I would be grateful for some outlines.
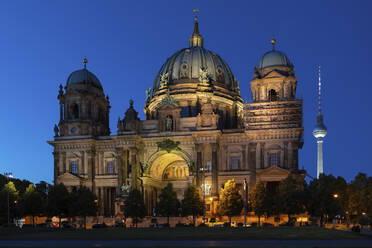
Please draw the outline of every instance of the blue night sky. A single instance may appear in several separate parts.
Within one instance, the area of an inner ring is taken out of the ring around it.
[[[16,177],[36,182],[43,180],[53,182],[53,164],[52,147],[45,142],[53,138],[53,125],[59,121],[59,108],[57,97],[59,84],[64,83],[71,72],[83,67],[82,59],[86,56],[89,60],[88,69],[97,75],[111,101],[110,125],[112,133],[116,135],[116,125],[118,117],[122,118],[131,98],[142,119],[145,100],[145,89],[151,87],[156,74],[166,59],[178,50],[188,46],[188,40],[193,28],[193,8],[200,8],[200,31],[204,38],[205,47],[217,53],[228,63],[239,82],[244,101],[251,102],[250,83],[253,77],[253,70],[261,55],[271,49],[270,39],[274,36],[277,40],[277,49],[285,52],[294,65],[298,81],[297,96],[304,99],[304,145],[300,153],[300,167],[304,167],[311,176],[316,176],[316,142],[312,135],[317,113],[317,64],[322,65],[324,121],[329,130],[324,142],[325,172],[351,179],[360,171],[372,175],[372,166],[369,154],[371,148],[372,132],[371,98],[372,86],[370,71],[372,52],[371,43],[372,1],[200,1],[75,1],[19,1],[0,1],[0,111],[1,115],[0,130],[0,173],[11,171]]]

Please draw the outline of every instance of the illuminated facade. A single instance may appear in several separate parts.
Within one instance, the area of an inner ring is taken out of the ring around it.
[[[208,196],[207,210],[214,211],[218,197],[219,190],[226,181],[233,178],[241,186],[246,178],[251,188],[258,180],[275,184],[291,173],[302,174],[298,169],[298,151],[302,146],[302,101],[296,98],[297,80],[294,75],[293,66],[285,54],[274,49],[275,43],[273,39],[273,49],[263,55],[254,71],[254,80],[250,83],[253,99],[251,103],[244,104],[240,94],[239,84],[226,62],[217,54],[204,48],[203,38],[199,32],[198,21],[196,17],[193,35],[189,38],[190,46],[180,50],[167,59],[156,76],[152,88],[146,91],[145,115],[147,120],[140,120],[132,102],[122,118],[117,121],[117,135],[110,135],[109,124],[109,116],[110,104],[98,79],[85,68],[72,73],[69,77],[65,87],[60,86],[58,98],[60,103],[60,122],[55,127],[55,139],[49,142],[54,148],[54,175],[55,183],[63,183],[68,187],[85,185],[93,190],[99,198],[101,215],[111,216],[120,213],[120,205],[129,188],[137,188],[143,190],[148,213],[152,213],[161,190],[168,182],[172,183],[181,200],[186,187],[191,184],[204,185]]]

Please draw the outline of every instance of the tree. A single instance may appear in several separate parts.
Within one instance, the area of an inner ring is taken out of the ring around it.
[[[137,189],[132,189],[129,193],[128,197],[125,202],[124,205],[124,214],[129,217],[131,217],[135,223],[136,227],[139,220],[140,219],[144,217],[146,211],[142,193]]]
[[[356,217],[356,221],[360,223],[361,219],[365,220],[366,215],[371,218],[372,216],[372,177],[367,177],[367,175],[363,173],[358,173],[358,174],[350,184],[349,184],[347,192],[349,197],[348,202],[348,212]]]
[[[69,193],[66,188],[63,184],[59,184],[52,186],[49,191],[48,197],[47,214],[50,217],[54,216],[58,216],[59,218],[59,225],[61,229],[61,218],[68,216],[69,210],[70,201],[71,199]]]
[[[163,216],[167,216],[167,222],[169,226],[169,220],[170,216],[176,216],[178,213],[178,209],[180,205],[177,196],[176,192],[173,189],[173,185],[169,182],[168,185],[162,189],[161,193],[159,197],[159,202],[157,206],[157,213],[158,213]]]
[[[10,219],[14,218],[17,214],[16,213],[16,201],[17,203],[19,197],[19,193],[16,188],[13,182],[11,181],[6,184],[5,183],[0,193],[0,222],[5,223],[7,222],[8,214],[8,192],[9,194],[9,207]]]
[[[346,193],[341,191],[342,187],[341,186],[341,181],[343,180],[345,184],[347,182],[340,178],[336,179],[333,175],[326,175],[322,174],[319,178],[312,180],[307,188],[308,195],[306,204],[307,206],[307,210],[311,216],[318,217],[320,220],[320,225],[323,225],[325,221],[330,217],[334,218],[333,217],[339,214],[342,214],[343,210],[342,205],[340,199],[345,197]]]
[[[298,182],[290,175],[288,177],[280,182],[279,187],[280,204],[281,212],[287,214],[288,216],[288,223],[291,222],[291,215],[298,214],[304,212],[304,200],[303,191],[298,187],[300,186]]]
[[[49,187],[50,189],[51,185],[44,181],[41,181],[35,185],[35,187],[36,191],[40,193],[41,197],[43,198],[44,204],[43,214],[46,215],[47,215],[46,209],[48,200]]]
[[[224,189],[223,187],[220,191],[220,200],[218,206],[218,210],[221,215],[225,215],[229,217],[230,225],[232,216],[238,215],[241,213],[243,206],[243,201],[241,195],[240,195],[234,179],[231,180],[228,180],[224,185]]]
[[[41,195],[35,188],[33,184],[30,184],[27,188],[25,193],[22,197],[20,201],[20,207],[22,215],[31,215],[32,217],[32,221],[34,227],[35,224],[35,220],[34,222],[35,216],[36,216],[40,215],[43,211],[44,207],[44,201]]]
[[[182,201],[182,211],[183,215],[192,215],[193,217],[193,223],[195,227],[195,217],[199,215],[203,214],[203,205],[202,194],[200,188],[193,184],[185,190],[184,194],[184,198]]]
[[[84,186],[80,186],[76,191],[75,206],[77,207],[75,215],[78,216],[82,216],[84,220],[84,227],[86,230],[86,217],[88,216],[92,216],[96,215],[97,211],[97,203],[96,205],[95,201],[97,198],[93,192],[88,188]]]
[[[249,197],[252,209],[258,217],[258,226],[260,226],[260,217],[266,213],[267,211],[266,190],[265,186],[263,182],[259,182],[257,183],[256,183],[255,187],[250,194],[250,196]]]

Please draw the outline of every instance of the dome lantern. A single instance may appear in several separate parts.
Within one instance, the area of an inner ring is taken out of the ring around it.
[[[198,14],[199,9],[194,9],[195,16],[194,20],[195,20],[194,26],[194,30],[192,35],[189,39],[190,43],[190,47],[203,47],[203,38],[199,32],[198,19],[197,12]]]

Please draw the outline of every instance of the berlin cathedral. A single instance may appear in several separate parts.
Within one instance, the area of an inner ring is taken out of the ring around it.
[[[65,86],[60,85],[58,97],[60,112],[60,120],[54,128],[54,140],[47,142],[54,147],[54,184],[62,183],[68,188],[83,185],[90,188],[97,196],[101,216],[114,216],[122,213],[123,202],[130,189],[137,188],[143,192],[148,215],[152,214],[162,188],[171,182],[179,199],[183,198],[184,191],[191,183],[202,187],[206,196],[206,209],[209,214],[216,210],[220,189],[227,180],[234,179],[240,188],[246,180],[250,189],[260,180],[274,187],[290,174],[303,175],[304,171],[298,169],[298,150],[303,147],[302,100],[296,98],[297,79],[294,74],[294,66],[284,53],[275,49],[275,40],[272,40],[273,49],[263,54],[253,72],[253,78],[250,83],[253,102],[243,103],[238,82],[227,63],[216,53],[204,48],[202,36],[199,31],[198,21],[195,17],[194,30],[189,40],[189,46],[176,52],[166,60],[155,77],[152,88],[146,91],[145,108],[145,121],[139,118],[131,100],[124,116],[117,121],[116,135],[112,135],[109,126],[110,102],[99,79],[86,68],[86,61],[83,69],[75,71],[69,75]]]

